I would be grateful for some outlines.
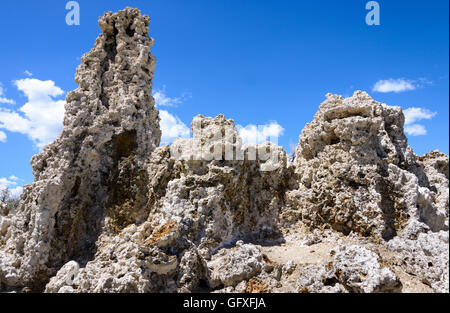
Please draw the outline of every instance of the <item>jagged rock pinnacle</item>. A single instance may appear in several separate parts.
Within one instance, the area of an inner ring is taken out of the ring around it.
[[[256,145],[243,144],[233,121],[222,115],[213,118],[197,115],[191,125],[193,138],[175,140],[172,145],[159,147],[161,135],[158,115],[152,95],[152,82],[155,60],[150,51],[153,41],[148,35],[149,17],[130,7],[116,13],[109,12],[99,19],[101,31],[93,49],[84,56],[76,74],[77,89],[67,95],[63,130],[58,139],[31,160],[35,181],[24,188],[19,205],[10,210],[0,202],[0,291],[77,292],[257,292],[393,292],[422,290],[448,292],[448,247],[449,157],[436,151],[418,158],[409,146],[403,131],[404,117],[400,107],[392,107],[374,100],[365,92],[357,91],[350,99],[328,93],[313,120],[302,130],[293,162],[288,162],[283,148],[268,142]]]
[[[11,227],[7,246],[21,246],[11,255],[5,255],[0,274],[0,280],[8,289],[26,285],[39,291],[48,280],[63,264],[72,259],[82,264],[87,262],[95,253],[95,242],[107,224],[104,219],[112,220],[115,228],[121,228],[141,217],[146,201],[146,187],[147,175],[144,165],[153,150],[159,145],[161,136],[158,114],[152,96],[152,82],[155,60],[150,51],[153,41],[148,35],[149,17],[140,13],[137,9],[127,8],[116,13],[107,13],[98,20],[103,33],[98,36],[94,48],[82,57],[82,62],[77,70],[75,79],[79,87],[67,95],[65,109],[64,128],[58,139],[31,159],[35,182],[25,187],[20,206],[14,214],[16,221]],[[127,210],[127,217],[123,217],[123,210]]]

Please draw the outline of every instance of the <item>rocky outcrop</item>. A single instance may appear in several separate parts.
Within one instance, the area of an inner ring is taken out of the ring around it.
[[[243,244],[240,240],[233,249],[222,249],[212,256],[211,260],[207,263],[209,284],[213,289],[222,286],[235,286],[242,281],[247,280],[260,273],[265,263],[261,251],[255,246],[248,244]]]
[[[36,181],[25,187],[19,206],[10,210],[0,206],[0,291],[69,293],[90,292],[294,292],[398,292],[411,289],[411,283],[440,292],[448,292],[448,156],[435,151],[418,158],[413,152],[403,132],[404,118],[401,109],[376,102],[367,93],[359,91],[349,98],[328,94],[311,123],[303,129],[295,155],[289,162],[283,149],[272,143],[244,146],[233,121],[221,115],[214,118],[198,115],[191,121],[192,138],[175,140],[171,146],[160,146],[159,118],[151,94],[155,59],[149,51],[153,41],[148,35],[149,18],[135,9],[127,8],[116,13],[107,13],[98,21],[102,31],[91,51],[84,56],[76,75],[77,89],[68,94],[63,130],[59,138],[31,160]],[[330,246],[339,248],[328,253]]]
[[[232,246],[239,240],[257,242],[278,240],[279,234],[277,219],[283,203],[283,193],[288,175],[286,164],[286,156],[282,148],[269,143],[258,146],[242,146],[241,141],[233,122],[221,115],[215,118],[195,117],[191,126],[194,138],[188,139],[178,139],[169,147],[157,148],[151,157],[149,171],[154,175],[148,187],[153,207],[148,220],[155,231],[147,242],[164,250],[178,248],[180,261],[178,288],[183,291],[191,291],[196,289],[201,281],[209,281],[212,288],[221,284],[219,278],[211,278],[206,264],[219,249]]]
[[[61,293],[73,293],[73,289],[72,287],[74,280],[77,276],[79,272],[79,268],[80,268],[78,263],[74,261],[70,261],[64,265],[50,281],[46,286],[45,292],[50,293],[59,293],[61,290]]]
[[[149,18],[140,14],[139,10],[128,8],[115,14],[107,13],[98,21],[102,32],[97,39],[94,48],[82,58],[82,62],[77,71],[75,80],[80,86],[66,96],[64,128],[58,139],[31,160],[35,182],[25,187],[19,207],[12,213],[14,221],[8,230],[6,246],[1,249],[0,283],[2,288],[11,289],[21,286],[27,286],[33,290],[41,290],[60,267],[70,260],[75,260],[83,265],[95,255],[97,239],[107,226],[118,231],[128,225],[146,218],[146,190],[147,186],[146,163],[152,151],[159,145],[161,134],[158,121],[158,112],[155,108],[151,92],[155,60],[149,50],[154,41],[148,37]]]
[[[419,277],[424,284],[432,287],[435,292],[444,293],[449,293],[449,235],[447,230],[435,233],[431,232],[427,233],[421,233],[416,240],[406,239],[397,237],[387,243],[387,247],[391,250],[395,252],[395,257],[396,263],[400,266],[407,272]]]
[[[434,202],[429,180],[418,162],[403,133],[404,117],[400,107],[393,107],[374,101],[367,93],[358,91],[352,97],[344,99],[340,96],[328,94],[326,101],[321,104],[312,122],[303,129],[296,152],[295,169],[299,185],[298,189],[288,192],[286,215],[296,214],[311,227],[329,227],[347,234],[353,231],[365,237],[371,236],[378,240],[389,240],[397,235],[414,236],[424,228],[438,231],[445,228],[445,215]]]
[[[329,253],[334,254],[334,261],[316,266],[305,267],[298,282],[298,291],[302,293],[347,293],[345,292],[359,293],[400,292],[402,287],[399,280],[392,271],[381,265],[377,254],[363,247],[353,245],[348,247],[342,246],[337,251],[333,250]]]
[[[442,211],[446,212],[448,218],[449,212],[449,156],[436,150],[428,153],[418,158],[420,163],[423,167],[429,181],[431,189],[435,194],[434,200],[438,208]]]
[[[197,116],[192,123],[193,139],[177,139],[170,148],[170,157],[168,147],[159,148],[152,157],[151,166],[160,168],[150,186],[150,192],[155,195],[151,220],[156,228],[168,222],[173,222],[180,226],[189,225],[189,234],[182,234],[198,245],[200,249],[204,248],[210,252],[215,252],[218,248],[235,242],[240,239],[262,240],[266,238],[272,238],[278,231],[277,218],[283,203],[283,192],[288,174],[286,167],[286,156],[282,148],[269,143],[259,146],[241,146],[241,140],[232,120],[226,120],[223,115],[213,119]],[[196,155],[200,152],[210,151],[212,147],[221,153],[218,158],[208,161],[206,154]],[[213,140],[213,134],[225,133],[230,136]],[[232,147],[230,159],[225,156],[228,144]],[[259,158],[259,151],[270,154],[264,159]],[[158,190],[163,190],[164,194],[158,199]],[[160,163],[167,164],[167,168],[161,168]],[[160,154],[166,155],[166,160],[162,160]],[[199,129],[195,129],[195,124],[202,125]],[[267,166],[271,167],[271,171],[264,171]],[[242,155],[242,160],[237,159],[236,155]]]

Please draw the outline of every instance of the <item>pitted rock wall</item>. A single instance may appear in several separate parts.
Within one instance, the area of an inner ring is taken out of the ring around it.
[[[23,285],[39,291],[51,275],[66,262],[72,259],[85,263],[95,255],[96,241],[105,224],[105,217],[110,216],[120,228],[146,217],[141,207],[145,207],[147,182],[145,164],[152,151],[159,145],[161,136],[157,111],[151,93],[155,60],[150,51],[153,41],[148,35],[149,18],[140,14],[139,10],[128,8],[115,14],[107,13],[98,21],[102,32],[97,39],[94,48],[82,58],[82,62],[77,71],[75,80],[80,86],[67,95],[63,131],[55,142],[47,146],[31,160],[35,182],[25,187],[19,207],[12,213],[14,221],[8,230],[6,247],[1,250],[0,282],[3,288],[15,288]],[[124,207],[128,210],[136,210],[129,221],[124,219],[120,212]]]
[[[0,291],[38,292],[265,292],[286,290],[308,292],[400,292],[410,284],[419,281],[436,292],[448,292],[448,155],[434,151],[418,158],[409,146],[403,131],[404,117],[401,109],[377,102],[364,92],[358,91],[349,98],[328,94],[311,122],[302,131],[294,160],[288,162],[284,149],[272,143],[244,146],[232,119],[219,115],[214,118],[198,115],[191,121],[192,138],[175,140],[172,145],[159,147],[161,135],[158,113],[151,95],[155,59],[149,50],[154,41],[148,35],[149,17],[131,7],[115,13],[107,13],[99,19],[100,33],[93,49],[84,56],[76,74],[77,89],[68,94],[63,130],[59,138],[31,159],[35,182],[25,187],[18,207],[8,212],[0,203]],[[337,246],[332,259],[322,251],[311,263],[311,255],[323,242]],[[266,255],[273,248],[278,254],[276,263]]]

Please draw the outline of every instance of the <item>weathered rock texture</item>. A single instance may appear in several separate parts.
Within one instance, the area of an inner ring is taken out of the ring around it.
[[[408,144],[403,131],[404,117],[400,107],[391,107],[373,100],[367,93],[358,91],[352,97],[344,99],[340,96],[328,94],[326,101],[321,104],[312,122],[303,129],[296,152],[295,169],[299,184],[299,188],[287,194],[290,215],[296,212],[302,219],[312,227],[329,227],[345,233],[355,232],[365,236],[388,240],[403,232],[413,237],[419,229],[426,228],[436,232],[445,228],[445,214],[433,200],[434,194],[428,178]]]
[[[68,94],[63,131],[57,140],[31,159],[36,182],[25,187],[19,206],[10,211],[0,206],[0,291],[77,292],[297,292],[376,292],[425,291],[448,292],[448,156],[435,151],[418,158],[412,151],[403,132],[404,118],[401,109],[376,102],[367,93],[357,92],[348,99],[329,94],[312,121],[302,132],[295,159],[288,163],[284,149],[271,143],[243,146],[233,121],[221,115],[214,118],[196,116],[191,125],[192,139],[176,139],[171,146],[159,147],[161,135],[158,115],[151,92],[155,61],[150,51],[153,41],[148,35],[149,18],[135,9],[127,8],[116,13],[107,13],[98,21],[102,32],[92,50],[84,56],[75,76],[80,87]],[[329,255],[330,245],[337,248]]]
[[[306,293],[318,292],[325,293],[341,293],[346,292],[363,293],[395,292],[401,290],[401,283],[392,271],[387,268],[382,266],[379,261],[379,256],[363,247],[354,245],[346,247],[341,247],[339,251],[332,250],[331,253],[335,255],[333,261],[328,263],[317,266],[306,267],[298,282],[298,286],[299,292]]]
[[[76,260],[83,265],[95,255],[97,237],[107,225],[118,230],[145,218],[147,213],[145,209],[147,184],[146,163],[152,151],[159,145],[161,133],[159,129],[158,116],[151,93],[152,81],[155,60],[150,51],[153,41],[148,35],[149,17],[141,15],[137,9],[126,9],[115,14],[107,13],[98,21],[103,33],[97,38],[94,48],[84,56],[76,74],[76,81],[80,87],[67,95],[65,109],[64,128],[58,139],[33,158],[31,162],[35,179],[34,183],[25,187],[21,202],[14,215],[14,222],[2,239],[4,246],[1,251],[0,283],[3,289],[27,286],[33,290],[41,290],[50,277],[67,261]],[[112,223],[105,224],[107,216]],[[126,218],[122,211],[127,211]]]
[[[419,162],[423,167],[429,181],[431,189],[435,192],[435,201],[438,208],[446,213],[448,218],[449,212],[449,156],[442,153],[437,150],[428,153],[420,157],[419,158]]]

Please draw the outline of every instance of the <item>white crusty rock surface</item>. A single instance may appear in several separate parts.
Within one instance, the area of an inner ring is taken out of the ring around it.
[[[382,266],[379,261],[379,256],[375,253],[363,247],[355,245],[340,247],[338,251],[332,250],[331,253],[335,255],[333,261],[326,264],[322,264],[318,266],[312,266],[305,268],[298,282],[298,286],[299,292],[308,293],[314,292],[337,293],[347,292],[362,293],[394,292],[401,290],[401,284],[399,280],[392,271],[387,268]]]
[[[403,131],[404,117],[400,107],[394,107],[375,101],[365,92],[358,91],[351,97],[345,99],[338,95],[328,94],[326,100],[320,106],[311,123],[307,124],[301,133],[294,163],[296,175],[299,182],[298,189],[287,192],[287,213],[296,214],[305,222],[313,228],[329,227],[345,233],[355,232],[363,236],[370,236],[380,240],[388,240],[398,235],[415,236],[418,229],[425,228],[435,231],[445,229],[445,212],[434,200],[435,194],[425,173],[408,144]]]
[[[238,241],[235,248],[229,249],[222,249],[215,254],[207,264],[209,281],[209,285],[213,288],[220,286],[234,286],[244,280],[247,280],[260,273],[264,265],[263,257],[261,251],[253,245],[249,244],[245,244],[241,241]]]
[[[25,187],[17,208],[0,202],[0,292],[98,293],[148,292],[448,292],[448,244],[449,174],[448,157],[436,150],[418,158],[409,146],[403,131],[404,117],[401,109],[377,102],[364,92],[358,91],[349,98],[328,94],[311,122],[302,131],[296,153],[288,161],[284,149],[272,143],[244,146],[232,119],[219,115],[213,118],[196,115],[191,124],[192,138],[175,140],[171,146],[160,146],[161,132],[152,94],[152,80],[156,61],[150,51],[153,41],[148,35],[149,17],[131,7],[115,13],[108,12],[98,20],[101,32],[92,50],[84,55],[75,78],[80,87],[68,93],[63,130],[58,139],[31,160],[35,182]]]
[[[427,233],[421,233],[416,240],[406,239],[397,237],[387,243],[387,247],[391,250],[395,252],[395,261],[407,272],[419,277],[424,284],[431,286],[435,292],[449,292],[449,233],[444,231],[435,233],[431,232]]]
[[[2,288],[14,290],[25,286],[33,291],[42,290],[49,278],[54,275],[62,265],[71,260],[77,260],[83,265],[94,256],[97,239],[107,226],[106,219],[112,219],[112,227],[119,228],[146,218],[146,163],[152,151],[159,145],[161,134],[159,127],[158,116],[151,93],[155,60],[150,51],[153,41],[148,35],[149,18],[140,14],[139,10],[128,8],[115,14],[107,13],[98,20],[102,32],[97,39],[94,48],[82,57],[82,62],[77,70],[75,79],[79,87],[67,95],[63,131],[55,142],[47,146],[31,160],[35,182],[25,187],[20,204],[11,215],[13,220],[5,235],[7,239],[0,249],[0,283]],[[124,220],[121,215],[126,208],[128,220]]]
[[[449,156],[442,153],[437,150],[428,153],[418,158],[421,165],[422,165],[427,176],[431,187],[435,194],[435,201],[438,208],[446,213],[448,218],[449,212]]]
[[[57,293],[61,290],[66,291],[62,293],[67,293],[70,287],[73,291],[72,285],[79,272],[79,264],[74,261],[70,261],[63,266],[57,273],[55,276],[50,279],[50,282],[46,286],[45,292],[52,293]]]
[[[222,114],[215,118],[195,117],[191,126],[194,138],[175,140],[171,147],[165,146],[156,149],[151,157],[148,171],[153,174],[149,186],[150,200],[152,207],[149,217],[149,222],[154,230],[153,234],[147,239],[147,243],[164,251],[177,251],[180,261],[177,284],[179,291],[195,291],[202,281],[208,281],[210,289],[222,285],[230,285],[236,278],[222,278],[235,274],[220,273],[225,268],[209,269],[209,265],[216,264],[219,260],[209,262],[218,252],[227,253],[222,248],[233,246],[240,240],[259,242],[280,240],[280,234],[277,219],[283,203],[283,193],[287,179],[286,155],[282,148],[269,143],[258,146],[250,146],[242,147],[242,141],[232,120],[227,120]],[[258,270],[258,264],[255,269],[247,263],[239,264],[247,258],[253,258],[252,249],[241,248],[231,254],[230,258],[236,256],[235,268],[250,272],[237,275],[251,276],[254,270]],[[260,154],[259,149],[268,155],[262,160],[252,160],[252,153]],[[224,155],[231,146],[231,156],[228,160]],[[206,155],[215,148],[218,154]]]

